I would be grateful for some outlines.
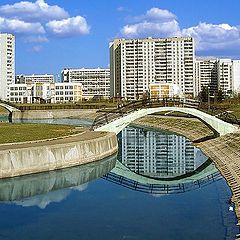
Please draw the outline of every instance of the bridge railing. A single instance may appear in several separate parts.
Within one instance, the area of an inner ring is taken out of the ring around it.
[[[0,103],[2,103],[10,106],[18,109],[14,103],[0,99]]]
[[[103,176],[102,178],[113,183],[117,184],[130,189],[141,192],[152,194],[175,194],[182,193],[197,189],[203,187],[219,180],[223,178],[219,172],[213,173],[209,175],[198,180],[192,181],[193,182],[174,184],[168,185],[166,180],[166,184],[146,184],[140,183],[134,180],[129,179],[123,176],[121,176],[111,172],[109,172],[109,173]]]
[[[128,103],[120,102],[119,103],[117,107],[118,108],[110,109],[103,109],[98,111],[98,115],[95,119],[91,127],[92,130],[111,122],[132,112],[141,109],[145,108],[166,107],[174,106],[183,107],[191,107],[198,108],[200,103],[199,101],[193,100],[186,101],[185,99],[177,98],[165,98],[161,99],[145,99],[133,101]]]
[[[182,107],[195,108],[205,112],[227,122],[240,125],[240,120],[231,112],[223,109],[211,107],[203,104],[199,101],[194,99],[172,98],[163,98],[161,99],[146,99],[138,100],[127,103],[122,102],[122,101],[118,104],[117,108],[111,109],[102,109],[98,111],[98,115],[95,119],[91,127],[92,130],[96,129],[96,128],[104,125],[124,116],[134,111],[145,108],[166,107]]]

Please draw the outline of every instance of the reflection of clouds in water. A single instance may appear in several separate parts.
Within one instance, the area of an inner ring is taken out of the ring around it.
[[[202,164],[208,160],[208,157],[205,155],[204,154],[200,149],[196,149],[196,159],[195,157],[196,161],[196,167],[198,167],[202,165]]]
[[[163,193],[165,194],[151,194],[152,197],[156,198],[160,198],[167,195],[170,195],[166,193],[167,194]]]
[[[88,183],[78,186],[67,189],[60,190],[51,192],[49,192],[43,195],[39,195],[32,197],[24,199],[21,201],[14,201],[13,203],[20,206],[25,207],[31,207],[36,206],[40,208],[40,209],[44,209],[50,204],[56,202],[54,203],[59,203],[66,199],[70,194],[72,190],[81,191],[79,192],[86,190],[88,186]]]
[[[79,192],[86,190],[88,187],[88,183],[86,183],[75,187],[71,187],[72,190],[81,191]]]

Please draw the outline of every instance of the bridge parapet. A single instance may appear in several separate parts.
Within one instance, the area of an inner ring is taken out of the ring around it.
[[[125,119],[126,121],[128,115],[134,116],[135,119],[140,118],[136,117],[138,113],[132,114],[135,112],[146,109],[152,109],[152,110],[140,117],[144,116],[152,113],[168,111],[176,112],[180,112],[194,116],[201,120],[220,134],[220,135],[235,131],[237,129],[239,129],[228,122],[233,123],[240,125],[238,119],[231,113],[226,112],[221,112],[217,114],[213,110],[210,112],[206,111],[206,109],[201,109],[200,102],[192,99],[166,98],[161,100],[157,99],[144,99],[140,101],[134,101],[127,104],[119,104],[118,108],[109,110],[104,109],[99,111],[101,114],[96,117],[92,125],[92,130],[100,128],[113,122],[118,123]]]
[[[15,105],[5,101],[1,100],[0,101],[0,106],[1,106],[6,109],[10,112],[13,113],[11,112],[17,111],[21,111],[15,107]]]
[[[206,113],[194,108],[178,107],[157,107],[155,108],[149,108],[141,109],[131,112],[128,113],[122,116],[120,116],[112,121],[110,121],[111,119],[104,125],[103,126],[104,119],[102,119],[101,125],[97,128],[94,130],[99,131],[108,131],[118,133],[128,125],[137,119],[145,116],[151,114],[158,112],[165,112],[170,111],[175,112],[179,112],[191,115],[196,117],[202,121],[216,131],[221,136],[226,134],[229,133],[235,132],[239,130],[239,127],[233,125]]]

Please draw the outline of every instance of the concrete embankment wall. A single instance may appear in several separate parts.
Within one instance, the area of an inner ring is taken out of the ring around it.
[[[52,110],[34,110],[18,111],[14,111],[12,114],[12,120],[27,119],[42,119],[61,118],[75,117],[86,118],[93,118],[93,120],[96,116],[96,109],[54,109]]]
[[[24,143],[20,144],[15,144],[10,146],[0,145],[0,178],[4,178],[17,176],[60,169],[75,166],[99,160],[112,155],[117,152],[118,148],[117,139],[115,133],[104,133],[95,138],[93,134],[92,139],[75,141],[74,142],[70,141],[71,137],[63,141],[65,143],[58,144],[54,144],[54,141],[41,142],[40,146],[32,142],[31,147],[24,147]],[[82,139],[80,135],[78,139]]]

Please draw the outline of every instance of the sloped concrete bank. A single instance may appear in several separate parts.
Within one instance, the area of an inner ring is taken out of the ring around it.
[[[118,145],[116,135],[115,133],[97,132],[89,132],[91,131],[63,138],[46,141],[29,142],[14,144],[4,144],[0,145],[0,178],[5,178],[37,173],[60,169],[71,167],[100,160],[116,153],[118,149]]]
[[[60,118],[77,117],[94,119],[96,116],[96,109],[54,109],[52,110],[32,110],[20,111],[16,111],[12,112],[12,120],[31,119],[45,119]]]

